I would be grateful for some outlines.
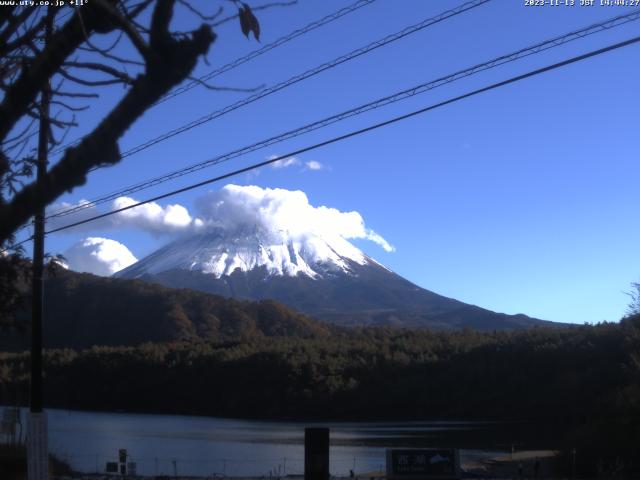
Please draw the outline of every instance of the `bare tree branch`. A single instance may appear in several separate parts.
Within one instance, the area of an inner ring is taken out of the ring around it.
[[[253,93],[262,89],[266,86],[262,84],[255,87],[241,88],[243,87],[229,87],[213,85],[208,83],[197,77],[189,76],[188,79],[200,85],[209,90],[216,91],[225,91],[247,93]]]
[[[131,22],[124,17],[111,5],[107,2],[103,0],[93,0],[98,5],[114,24],[122,30],[128,37],[143,58],[146,60],[149,54],[149,47],[138,31]]]
[[[0,106],[0,141],[4,139],[35,98],[48,79],[58,72],[63,62],[84,40],[83,30],[77,14],[59,30],[53,34],[49,43],[28,68],[24,68],[20,76],[7,90]],[[92,26],[101,22],[99,8],[94,7],[95,3],[89,3],[84,10],[86,23]]]
[[[56,96],[66,97],[73,98],[99,98],[99,94],[95,93],[70,92],[61,91],[59,90],[54,91],[54,92]]]
[[[118,70],[110,66],[99,63],[93,62],[77,62],[73,61],[71,62],[65,62],[63,66],[68,67],[98,71],[103,72],[112,76],[120,80],[121,83],[130,84],[135,80],[125,73]]]
[[[52,100],[50,105],[57,105],[62,107],[70,111],[76,112],[83,111],[89,109],[89,105],[84,105],[79,107],[77,106],[73,106],[59,100]]]
[[[190,75],[200,57],[206,62],[206,54],[216,37],[211,25],[221,17],[222,8],[212,11],[201,11],[186,0],[92,0],[81,7],[62,13],[57,9],[35,7],[19,10],[10,6],[0,9],[0,39],[0,71],[0,238],[0,246],[8,241],[16,230],[28,221],[37,209],[52,202],[61,194],[85,183],[88,173],[97,167],[116,164],[121,158],[117,141],[142,114],[174,87],[189,78],[211,90],[222,91],[253,92],[265,87],[242,88],[211,85]],[[61,142],[77,122],[73,113],[88,109],[88,105],[67,99],[96,99],[100,93],[93,88],[122,83],[125,87],[123,95],[106,116],[82,140],[54,151],[62,154],[38,183],[32,179],[33,127],[28,124],[29,119],[47,119],[51,123],[46,133],[50,149]],[[175,8],[183,8],[203,22],[196,30],[181,32],[170,27]],[[51,105],[57,107],[56,115],[45,115],[38,107],[39,94],[47,84],[53,84]],[[60,26],[44,41],[47,14],[56,16]],[[135,48],[134,58],[126,58],[119,46],[122,39]],[[261,10],[275,6],[293,5],[295,1],[264,4],[253,9]],[[256,39],[259,35],[259,25],[253,15],[251,19]],[[99,35],[105,35],[104,41],[95,40]],[[21,159],[22,151],[29,155]]]
[[[188,10],[202,20],[210,22],[215,20],[222,14],[224,10],[221,5],[214,14],[210,15],[206,15],[201,12],[197,9],[191,6],[189,2],[185,0],[178,0],[180,4],[187,8]]]
[[[89,48],[81,46],[77,49],[79,50],[89,52],[94,52],[99,54],[105,58],[124,64],[129,64],[144,67],[145,63],[140,61],[127,59],[123,57],[118,56],[111,53],[105,49],[96,50],[95,48]]]
[[[9,203],[0,206],[0,243],[6,241],[13,232],[30,218],[38,205],[48,204],[66,191],[83,184],[90,169],[97,166],[116,163],[121,159],[117,141],[132,124],[152,105],[172,88],[184,80],[194,68],[199,57],[206,54],[215,37],[209,26],[203,25],[188,38],[178,40],[173,37],[169,29],[175,0],[157,0],[152,16],[150,36],[150,49],[147,54],[145,72],[137,77],[125,95],[97,127],[76,146],[68,148],[59,162],[52,167],[41,182],[33,182],[16,193]],[[78,21],[65,25],[67,34],[77,47],[85,39]],[[62,52],[54,51],[57,68],[61,67],[70,49]],[[0,106],[0,113],[4,110],[11,114],[11,108],[3,102]],[[0,120],[0,134],[7,123],[2,116]],[[101,0],[96,0],[93,5],[105,3]],[[52,50],[48,46],[44,52]],[[44,65],[41,70],[48,70]]]

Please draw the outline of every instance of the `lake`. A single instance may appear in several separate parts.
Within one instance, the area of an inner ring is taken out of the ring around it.
[[[106,462],[118,460],[118,449],[127,449],[131,461],[137,463],[137,474],[184,475],[197,475],[258,476],[302,474],[304,470],[304,428],[310,426],[325,426],[330,428],[330,470],[332,475],[348,476],[350,470],[362,475],[384,469],[386,447],[438,447],[459,435],[466,437],[491,428],[490,424],[463,422],[340,422],[330,423],[263,421],[187,416],[88,412],[48,409],[50,451],[69,463],[75,469],[85,472],[104,472]],[[489,452],[475,449],[461,451],[462,462],[496,454],[498,449]]]

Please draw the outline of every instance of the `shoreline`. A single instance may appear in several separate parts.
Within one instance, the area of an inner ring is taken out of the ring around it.
[[[170,411],[140,410],[133,409],[129,410],[103,410],[91,408],[50,406],[45,405],[44,410],[50,411],[103,414],[128,415],[165,416],[204,418],[234,421],[269,422],[298,423],[323,424],[330,423],[340,424],[361,423],[385,423],[408,424],[425,423],[454,425],[518,425],[539,424],[538,420],[512,419],[497,419],[485,418],[479,419],[473,418],[463,419],[455,417],[449,418],[444,417],[432,418],[422,417],[418,418],[396,417],[378,416],[357,418],[349,417],[349,419],[342,417],[311,417],[247,416],[243,417],[235,416],[226,416],[201,413]],[[19,408],[25,411],[29,409],[29,405],[9,405],[0,403],[0,409],[9,408]]]

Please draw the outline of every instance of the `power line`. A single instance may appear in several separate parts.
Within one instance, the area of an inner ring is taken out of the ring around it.
[[[300,36],[332,22],[342,17],[374,2],[376,0],[359,0],[354,3],[320,19],[310,23],[303,28],[297,29],[287,35],[283,36],[271,43],[265,45],[261,48],[253,51],[248,54],[214,70],[209,73],[198,78],[199,81],[194,81],[186,85],[177,88],[160,99],[156,104],[159,104],[194,88],[200,85],[200,82],[204,82],[212,79],[245,63],[271,50],[289,42]]]
[[[121,196],[134,193],[246,154],[319,129],[346,119],[414,96],[447,84],[510,62],[560,46],[574,40],[640,19],[640,9],[624,15],[620,15],[599,23],[590,25],[581,29],[544,41],[440,78],[415,86],[351,109],[241,148],[152,179],[138,183],[111,193],[89,202],[53,213],[48,218],[64,216],[107,202]]]
[[[120,158],[126,158],[161,142],[211,121],[233,111],[307,79],[387,45],[429,27],[489,2],[492,0],[472,0],[440,14],[426,19],[418,23],[354,50],[331,61],[318,66],[265,89],[244,99],[227,106],[163,134],[124,152]]]
[[[511,84],[593,57],[634,44],[640,42],[640,35],[630,39],[577,56],[531,71],[449,99],[390,119],[364,128],[305,147],[271,159],[267,160],[218,176],[138,202],[134,204],[72,223],[68,225],[47,231],[46,234],[54,233],[87,223],[146,204],[153,202],[188,191],[266,166],[290,157],[304,153],[391,125],[438,108]]]
[[[121,154],[121,159],[135,154],[168,139],[197,127],[284,89],[373,51],[436,24],[489,2],[493,0],[472,0],[452,9],[443,12],[438,15],[426,19],[418,23],[366,45],[281,82],[266,88],[257,93],[219,109],[181,126],[164,133],[132,148]],[[94,171],[102,167],[94,167],[89,171]]]
[[[153,106],[160,104],[166,101],[190,90],[204,82],[212,79],[220,75],[236,68],[266,53],[299,37],[320,27],[328,24],[344,16],[372,3],[377,0],[358,0],[358,1],[326,16],[318,20],[312,22],[301,28],[297,29],[262,47],[232,61],[198,78],[198,80],[177,88],[168,93],[154,104]],[[60,153],[69,147],[80,143],[84,137],[81,137],[60,147],[50,153],[54,154]]]

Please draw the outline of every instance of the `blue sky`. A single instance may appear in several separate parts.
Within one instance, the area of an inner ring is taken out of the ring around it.
[[[359,211],[368,225],[394,245],[395,252],[387,252],[371,241],[354,241],[358,247],[402,276],[429,290],[499,312],[520,313],[549,320],[580,323],[619,320],[627,306],[630,283],[640,279],[638,204],[640,196],[638,65],[640,46],[633,46],[463,101],[389,127],[300,156],[301,162],[318,161],[326,168],[315,171],[296,166],[279,169],[263,168],[258,175],[243,175],[232,180],[235,184],[303,190],[312,204]],[[374,99],[630,10],[624,7],[524,7],[524,1],[496,0],[324,73],[124,160],[120,165],[91,174],[88,184],[59,199],[70,202],[94,198],[124,186],[206,159]],[[215,79],[217,85],[239,87],[269,86],[463,2],[380,0]],[[135,195],[136,200],[195,182],[389,118],[550,63],[639,34],[639,21],[466,79],[419,96]],[[195,89],[152,109],[122,138],[123,151],[159,134],[243,98],[246,94]],[[264,44],[340,8],[348,2],[300,0],[298,5],[258,12]],[[201,75],[260,46],[244,38],[235,22],[222,26],[208,57],[211,66],[200,64],[195,74]],[[169,239],[131,229],[90,233],[121,241],[140,259]],[[109,90],[81,119],[83,126],[69,138],[92,126],[122,92],[120,87]],[[45,250],[62,253],[87,233],[51,234]],[[195,199],[222,184],[176,196],[162,205],[179,203],[192,210]],[[183,11],[176,21],[188,21]]]

